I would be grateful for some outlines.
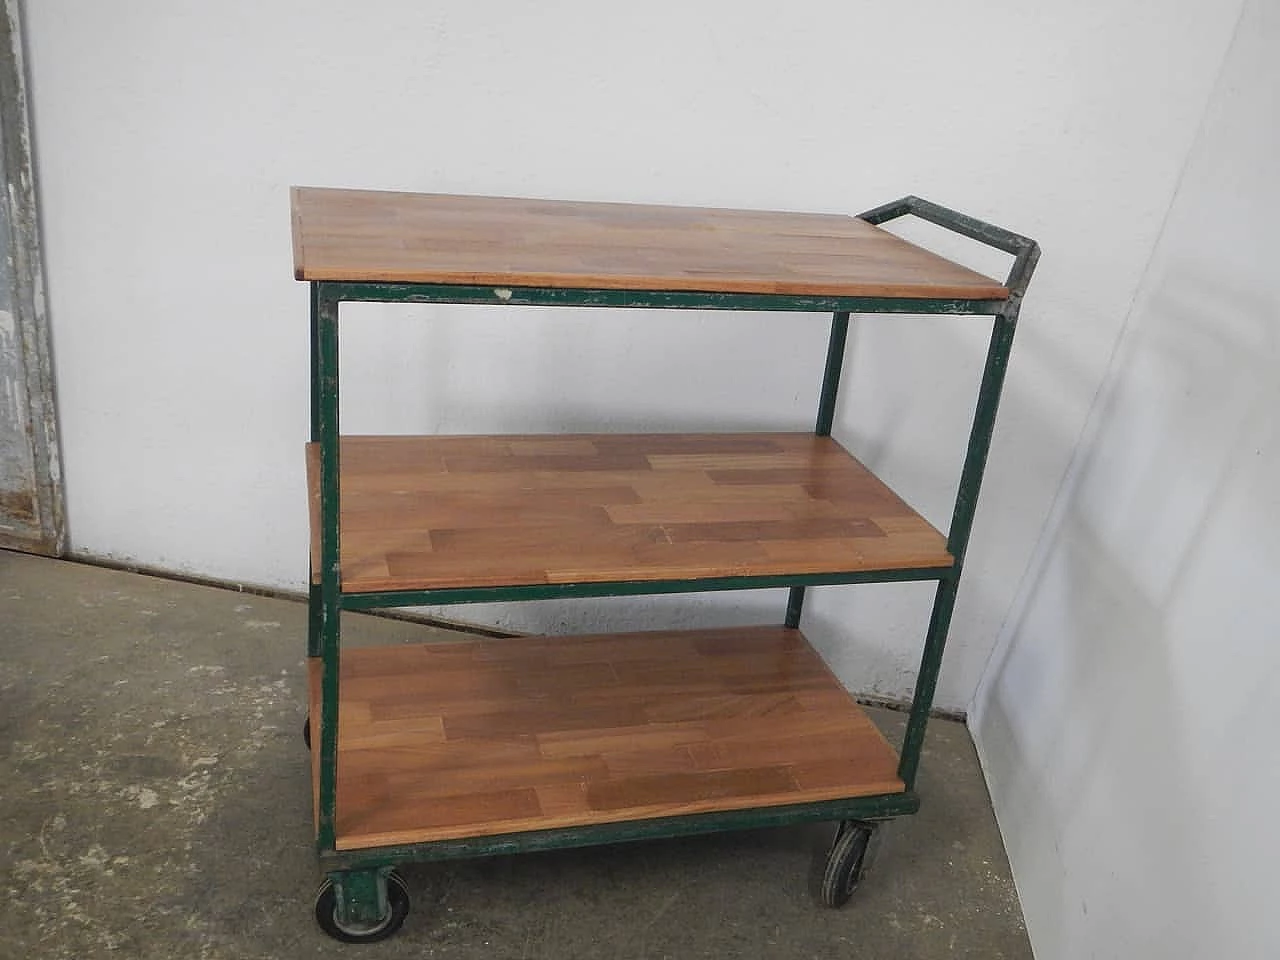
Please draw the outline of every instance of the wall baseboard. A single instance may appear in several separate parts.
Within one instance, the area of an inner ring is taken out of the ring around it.
[[[911,702],[905,699],[885,697],[874,695],[864,695],[854,694],[855,700],[862,705],[869,706],[901,712],[909,712],[911,708]],[[968,718],[965,710],[938,708],[930,709],[930,718],[966,723]]]

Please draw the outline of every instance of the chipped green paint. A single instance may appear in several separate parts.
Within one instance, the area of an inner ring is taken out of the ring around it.
[[[330,872],[329,878],[333,885],[336,905],[335,914],[339,924],[350,927],[374,924],[386,916],[388,911],[387,890],[387,875],[391,867],[384,866],[379,868],[338,871]]]
[[[529,852],[687,836],[746,829],[755,829],[806,822],[888,819],[917,812],[920,799],[911,792],[814,803],[639,820],[551,830],[534,831],[350,851],[340,851],[322,855],[322,862],[326,870],[381,868],[403,862],[478,858]]]
[[[520,585],[474,588],[449,588],[433,590],[357,593],[347,593],[342,598],[342,608],[348,610],[365,610],[378,608],[438,604],[454,604],[573,598],[646,595],[762,589],[786,587],[798,584],[821,585],[900,581],[936,580],[948,573],[951,568],[930,567],[887,571],[855,571],[796,576],[749,576],[685,580],[617,581]]]
[[[1005,301],[994,300],[887,298],[721,293],[689,291],[639,291],[604,289],[516,288],[429,284],[321,281],[324,295],[340,301],[354,301],[591,307],[744,311],[819,312],[994,315]]]
[[[318,630],[316,641],[321,657],[321,698],[319,750],[319,822],[317,845],[321,852],[335,847],[340,632],[341,594],[340,574],[339,473],[339,371],[338,302],[319,290],[313,298],[313,327],[316,332],[316,372],[320,385],[317,393],[318,407],[313,416],[319,434],[321,511],[320,587],[312,618]]]

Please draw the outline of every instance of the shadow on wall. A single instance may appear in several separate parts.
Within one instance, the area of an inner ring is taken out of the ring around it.
[[[940,705],[965,708],[970,702],[1033,548],[1057,478],[1065,467],[1085,398],[1092,395],[1097,379],[1081,347],[1043,324],[1036,301],[1031,301],[1020,322],[939,685]],[[856,317],[852,323],[836,437],[944,533],[949,525],[991,328],[987,317]],[[934,586],[904,584],[818,590],[806,607],[806,630],[839,675],[853,678],[859,692],[902,697],[913,689],[933,596]],[[1079,324],[1093,329],[1107,324],[1090,314]],[[1044,267],[1050,280],[1057,266],[1052,259]]]
[[[1249,875],[1223,856],[1224,827],[1240,815],[1239,794],[1251,778],[1277,779],[1274,748],[1249,732],[1247,717],[1261,702],[1241,697],[1256,669],[1277,676],[1273,641],[1280,629],[1271,596],[1278,572],[1273,545],[1280,534],[1280,400],[1275,297],[1248,296],[1197,257],[1166,257],[1112,377],[1110,392],[1098,410],[1097,429],[1046,538],[1041,565],[1030,580],[1003,659],[993,665],[977,732],[1035,943],[1051,956],[1087,956],[1097,943],[1150,956],[1207,956],[1222,949],[1221,930],[1189,919],[1240,912],[1228,893]],[[1246,842],[1240,851],[1247,861],[1258,857]]]

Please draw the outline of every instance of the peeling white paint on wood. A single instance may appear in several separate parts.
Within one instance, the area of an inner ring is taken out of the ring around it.
[[[0,546],[57,555],[64,547],[65,533],[50,350],[28,118],[21,20],[18,0],[5,0],[4,16],[0,23],[0,158],[0,177],[5,189],[0,198],[0,380]]]

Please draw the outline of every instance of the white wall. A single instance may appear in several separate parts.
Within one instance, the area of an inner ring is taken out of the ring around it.
[[[1280,611],[1275,598],[1280,562],[1280,278],[1275,263],[1280,204],[1275,158],[1280,155],[1280,7],[1269,0],[1249,1],[1108,382],[1002,648],[980,695],[975,730],[1038,958],[1267,958],[1280,956],[1280,915],[1274,906],[1280,755],[1274,731],[1274,708],[1280,689]]]
[[[286,187],[292,183],[855,212],[911,191],[1037,237],[1047,252],[1025,314],[938,702],[967,705],[1059,481],[1157,232],[1231,30],[1239,0],[1119,0],[1055,5],[945,0],[649,3],[350,0],[135,0],[127,5],[45,0],[27,9],[33,98],[72,542],[75,551],[253,583],[297,587],[305,580],[305,512],[300,445],[307,432],[306,292],[291,280]],[[350,393],[346,429],[475,431],[811,425],[822,359],[823,319],[538,315],[423,308],[361,310],[344,347]],[[946,524],[985,337],[986,321],[872,319],[856,322],[837,433],[940,525]],[[897,696],[907,692],[927,614],[927,587],[828,588],[814,597],[805,623],[850,687]],[[780,597],[723,612],[743,597],[470,611],[523,627],[780,616]]]

